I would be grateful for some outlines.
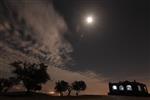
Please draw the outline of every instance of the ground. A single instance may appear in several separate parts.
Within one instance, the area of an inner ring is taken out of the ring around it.
[[[43,94],[36,94],[30,95],[32,94],[25,94],[13,95],[9,94],[11,95],[6,95],[0,96],[0,100],[150,100],[150,97],[135,97],[119,96],[95,96],[91,95],[90,97],[90,95],[86,96],[77,96],[79,97],[75,96],[73,96],[67,97],[69,96],[64,97],[56,96],[51,96]]]

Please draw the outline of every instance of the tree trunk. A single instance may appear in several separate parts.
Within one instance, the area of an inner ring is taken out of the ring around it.
[[[8,89],[9,88],[6,88],[2,91],[5,93],[7,93]]]
[[[76,96],[79,96],[78,90],[76,93]]]
[[[63,94],[64,93],[60,92],[60,96],[63,96]]]
[[[70,96],[71,92],[71,90],[68,91],[68,96]]]
[[[32,91],[29,89],[27,89],[27,93],[30,93]]]

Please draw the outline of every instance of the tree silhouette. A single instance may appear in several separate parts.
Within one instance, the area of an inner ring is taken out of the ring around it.
[[[80,91],[84,91],[86,88],[87,87],[85,82],[83,81],[76,81],[72,83],[72,87],[74,91],[75,89],[76,93],[76,96],[78,96]]]
[[[72,86],[69,85],[67,91],[68,89],[68,96],[70,96],[72,90],[73,90]]]
[[[0,81],[0,93],[6,93],[13,85],[17,84],[17,80],[14,78],[12,77],[8,79],[1,78]]]
[[[7,89],[7,86],[6,85],[7,79],[1,78],[0,81],[0,93],[3,93],[5,91],[6,93]]]
[[[63,96],[63,92],[66,92],[67,91],[69,86],[68,82],[66,82],[63,80],[56,82],[55,91],[59,93],[60,93],[61,96]]]
[[[15,73],[18,80],[22,81],[27,90],[27,92],[35,91],[40,90],[41,90],[42,86],[41,88],[41,85],[47,82],[50,78],[47,72],[47,67],[49,66],[45,66],[44,63],[38,64],[34,64],[36,63],[32,64],[24,63],[20,61],[16,62],[15,62],[11,64],[15,69],[13,72]]]

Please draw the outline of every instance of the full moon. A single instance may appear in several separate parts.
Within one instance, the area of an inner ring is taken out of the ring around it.
[[[86,23],[88,24],[92,24],[93,22],[93,17],[92,16],[88,16],[86,19]]]

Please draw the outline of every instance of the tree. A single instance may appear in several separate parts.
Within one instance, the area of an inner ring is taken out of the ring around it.
[[[0,93],[2,93],[6,90],[4,89],[8,87],[6,87],[6,82],[7,80],[3,78],[1,78],[0,81]]]
[[[84,91],[86,88],[87,87],[85,82],[83,81],[76,81],[72,83],[72,87],[74,91],[75,89],[76,92],[77,97],[78,96],[80,91]]]
[[[69,86],[68,82],[66,82],[62,80],[57,82],[56,81],[55,91],[59,93],[60,93],[61,96],[63,96],[63,92],[66,92],[67,91]]]
[[[68,96],[70,96],[72,90],[72,86],[69,85],[67,91],[68,89]]]
[[[17,84],[17,80],[14,78],[12,77],[8,79],[1,78],[0,81],[0,93],[6,93],[13,85]]]
[[[27,92],[35,91],[40,90],[41,90],[42,86],[41,85],[47,82],[50,78],[47,72],[47,67],[49,67],[44,65],[46,64],[42,63],[38,64],[33,63],[35,64],[24,63],[20,61],[16,62],[15,62],[11,64],[15,69],[13,72],[15,73],[18,80],[22,81],[27,90]]]

